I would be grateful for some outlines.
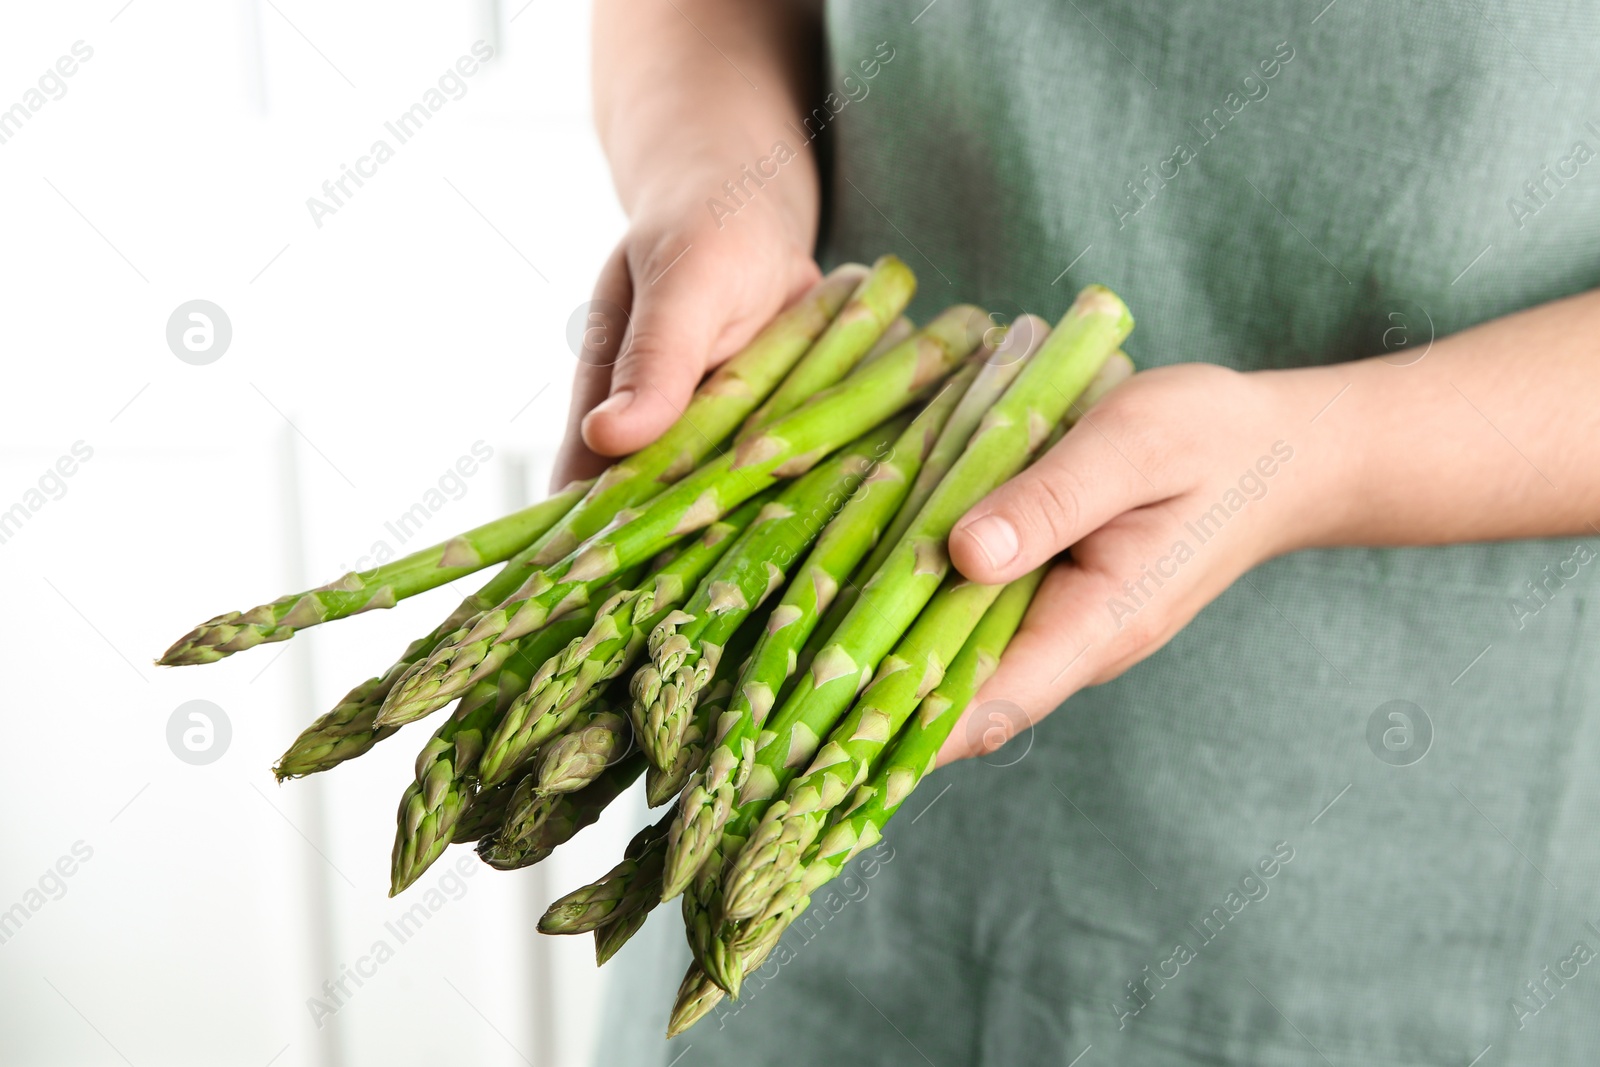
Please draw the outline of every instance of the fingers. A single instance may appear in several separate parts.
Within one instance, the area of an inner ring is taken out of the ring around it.
[[[599,454],[614,456],[630,453],[653,441],[677,419],[687,405],[707,366],[727,320],[726,279],[707,278],[691,247],[675,262],[676,250],[664,257],[651,254],[630,265],[632,296],[627,333],[611,367],[609,396],[584,418],[581,429],[585,443]]]
[[[609,465],[611,459],[599,455],[587,446],[582,436],[581,425],[585,415],[608,395],[610,380],[609,368],[580,364],[575,372],[565,435],[553,467],[550,488],[553,493],[576,479],[585,479],[597,475]]]
[[[626,334],[624,309],[632,302],[632,290],[624,249],[619,245],[602,267],[593,290],[588,325],[583,334],[569,402],[566,432],[552,472],[552,491],[557,490],[573,480],[594,476],[604,469],[609,462],[586,445],[581,432],[584,417],[610,393],[611,366],[616,360]]]
[[[941,751],[940,762],[989,753],[1015,733],[1037,722],[1082,688],[1106,683],[1160,649],[1250,566],[1249,557],[1226,553],[1222,545],[1211,546],[1206,557],[1196,555],[1183,529],[1184,497],[1124,513],[1078,544],[1071,560],[1054,565],[1035,595],[1023,623],[1007,647],[997,671],[984,685]],[[1177,543],[1187,551],[1174,552]]]
[[[948,540],[952,562],[968,579],[987,584],[1007,582],[1021,576],[1124,512],[1169,496],[1135,465],[1126,450],[1115,443],[1118,419],[1097,417],[1082,419],[1058,444],[971,509],[956,526]]]

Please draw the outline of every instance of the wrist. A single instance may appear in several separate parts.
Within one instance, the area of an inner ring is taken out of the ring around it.
[[[1263,559],[1299,550],[1348,544],[1362,506],[1369,438],[1353,420],[1338,417],[1340,407],[1355,388],[1352,372],[1363,364],[1352,364],[1260,372],[1248,376],[1263,391],[1276,436],[1292,451],[1293,461],[1283,465],[1285,495],[1278,510],[1278,521],[1264,549]]]
[[[702,218],[722,228],[747,213],[778,223],[808,250],[814,241],[820,215],[820,182],[811,150],[793,153],[745,139],[722,142],[684,155],[676,152],[657,158],[627,178],[618,173],[618,194],[631,221],[658,219],[678,223],[687,218]]]

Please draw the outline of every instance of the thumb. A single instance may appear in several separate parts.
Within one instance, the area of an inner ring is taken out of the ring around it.
[[[694,251],[684,250],[684,262],[674,262],[669,252],[658,265],[653,255],[632,266],[632,311],[625,336],[611,371],[610,396],[586,415],[581,428],[585,442],[599,454],[615,456],[630,453],[658,438],[682,413],[708,365],[712,349],[728,312],[722,301],[726,286],[715,284],[693,261]]]
[[[949,550],[952,562],[967,579],[984,584],[1010,582],[1036,567],[1127,510],[1168,497],[1142,475],[1111,442],[1099,420],[1078,422],[1055,446],[968,511],[949,536]]]

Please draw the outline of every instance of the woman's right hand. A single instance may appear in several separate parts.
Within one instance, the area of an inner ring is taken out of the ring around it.
[[[667,192],[638,199],[629,228],[602,269],[594,288],[588,328],[574,382],[566,436],[553,473],[555,486],[600,472],[613,457],[629,454],[659,437],[683,411],[705,372],[738,352],[771,318],[818,280],[820,272],[811,254],[816,234],[816,204],[805,202],[810,177],[786,172],[809,163],[796,160],[755,192],[735,214],[712,213],[706,202],[712,197],[731,205],[720,184],[738,175],[736,166],[727,176],[707,172],[676,177]]]

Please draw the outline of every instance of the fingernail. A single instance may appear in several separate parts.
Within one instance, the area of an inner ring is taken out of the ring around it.
[[[1012,561],[1019,549],[1019,539],[1014,527],[1006,518],[991,514],[978,519],[964,528],[985,556],[991,568],[999,569]]]
[[[595,408],[593,412],[600,412],[609,415],[620,415],[633,403],[634,393],[631,389],[623,389],[614,393]]]

